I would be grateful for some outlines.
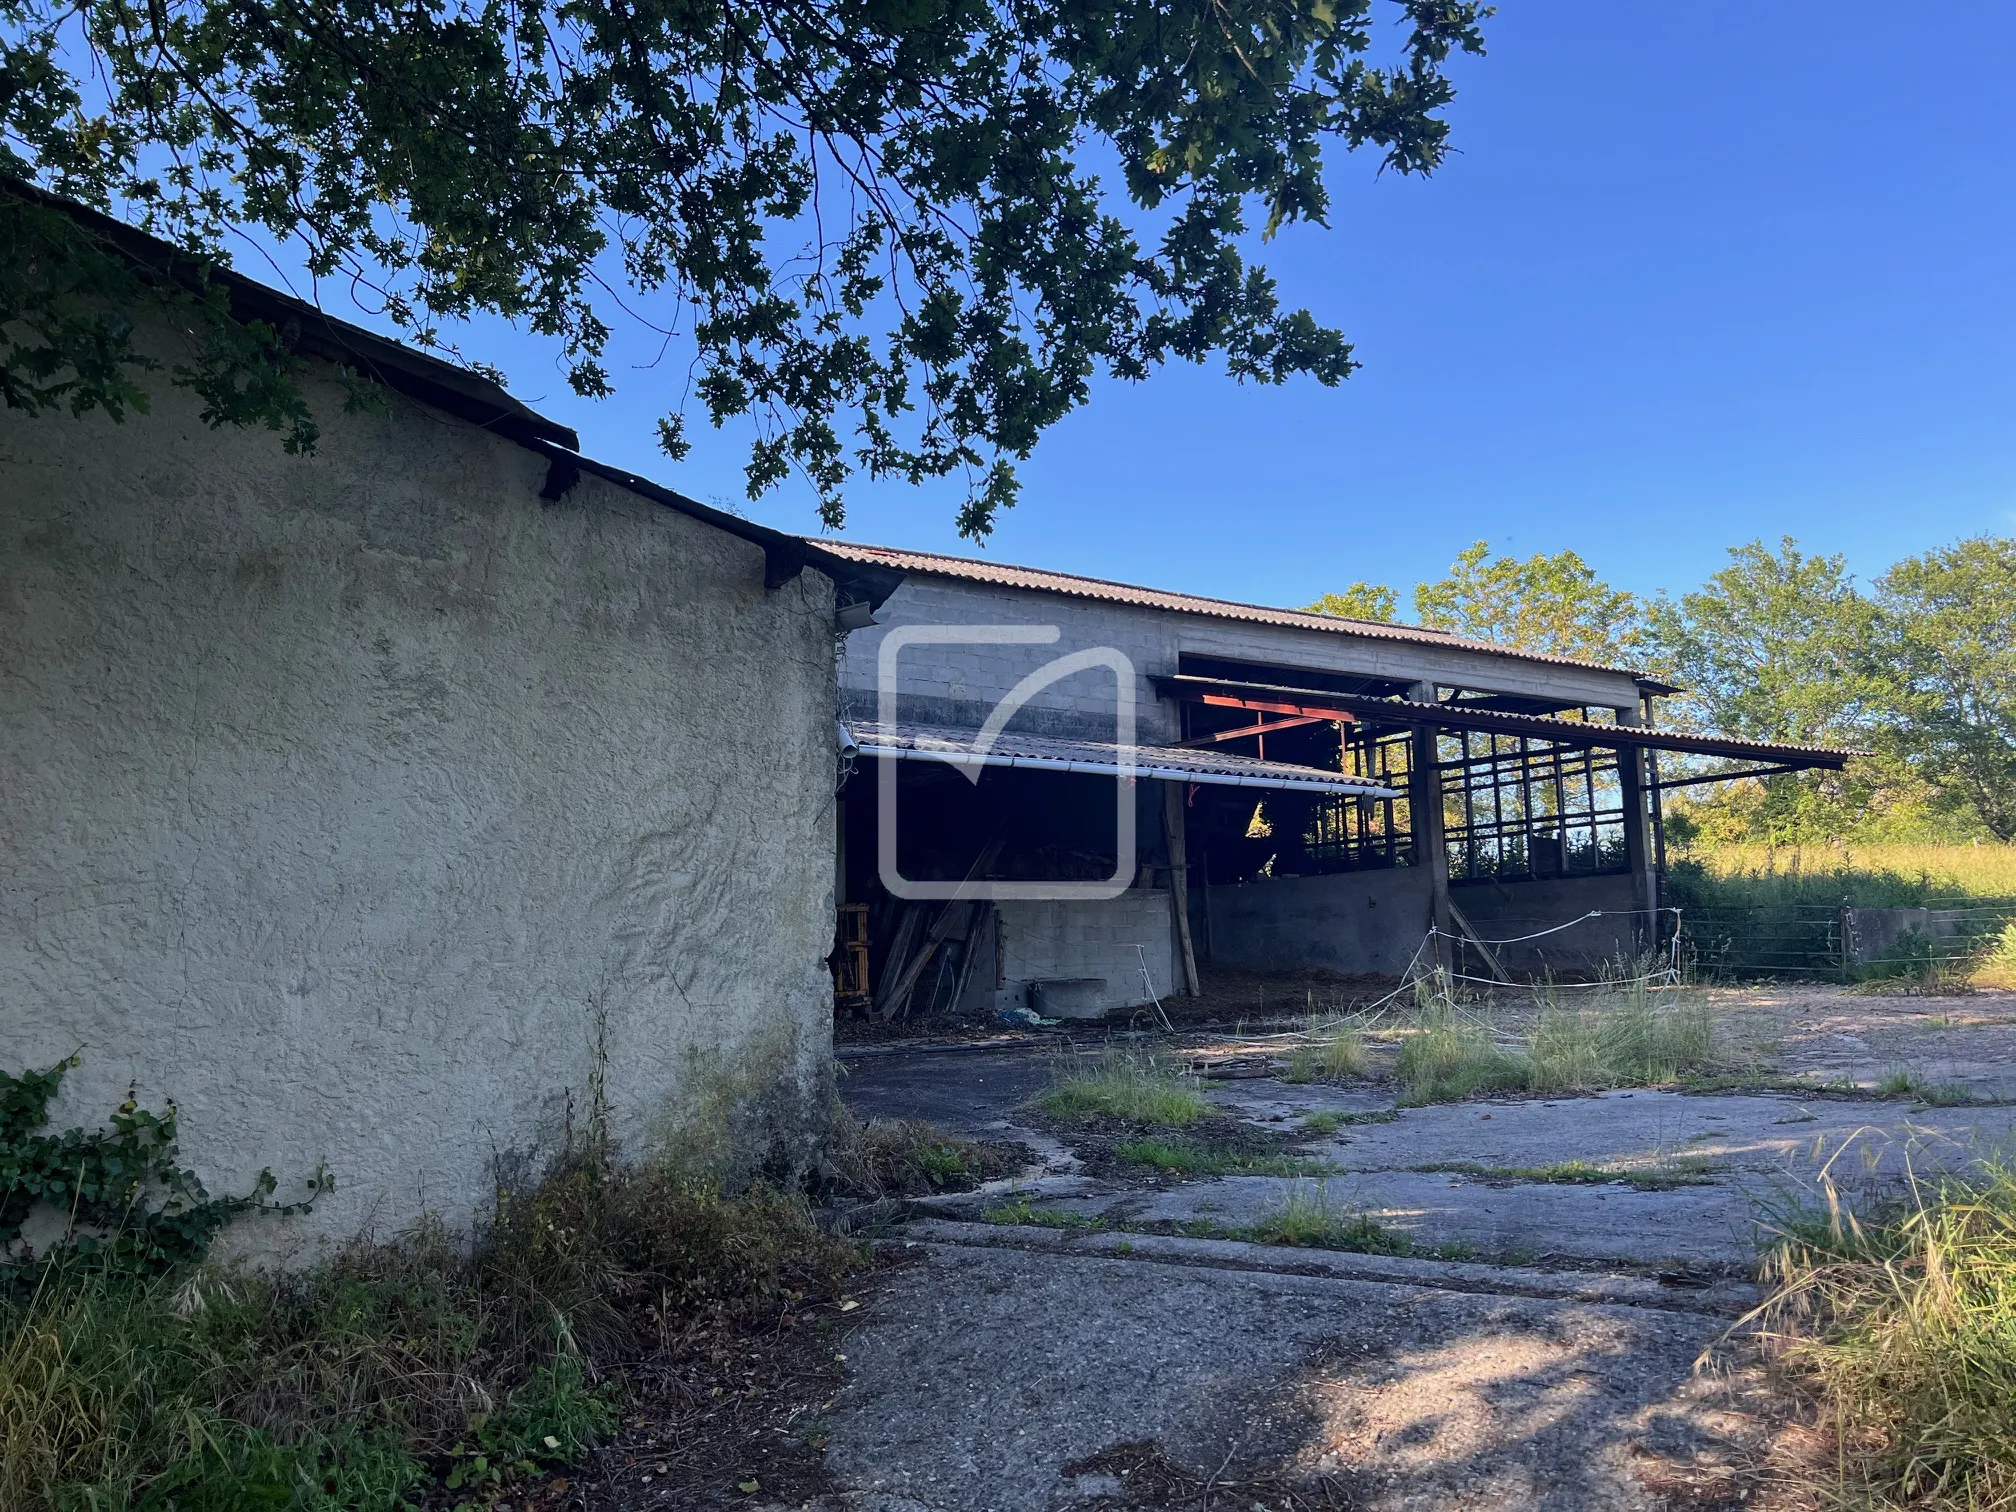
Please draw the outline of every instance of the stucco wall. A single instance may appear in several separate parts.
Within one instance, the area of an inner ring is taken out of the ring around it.
[[[833,670],[830,583],[814,573],[766,593],[759,548],[589,477],[555,507],[539,502],[544,460],[448,417],[396,400],[390,417],[342,416],[339,391],[316,387],[324,438],[315,457],[288,457],[269,433],[206,429],[186,395],[163,387],[149,416],[0,419],[0,1067],[48,1064],[79,1050],[59,1118],[98,1122],[134,1081],[144,1102],[181,1104],[185,1154],[215,1192],[243,1191],[268,1166],[289,1190],[320,1161],[338,1184],[312,1219],[262,1224],[265,1244],[398,1228],[426,1208],[462,1224],[490,1190],[492,1160],[550,1148],[570,1107],[581,1118],[599,1036],[616,1134],[637,1151],[697,1119],[747,1154],[801,1145],[829,1078]]]
[[[1396,868],[1299,878],[1285,878],[1209,888],[1206,939],[1210,959],[1216,963],[1266,971],[1316,967],[1348,974],[1400,975],[1422,942],[1430,920],[1430,878],[1423,868]]]
[[[1031,1006],[1029,984],[1044,979],[1102,979],[1107,985],[1100,998],[1109,1008],[1132,1007],[1148,1002],[1140,970],[1144,956],[1156,996],[1165,997],[1175,990],[1174,927],[1168,891],[1158,888],[1133,888],[1107,900],[1015,900],[998,904],[1001,970],[996,999],[998,1006]]]

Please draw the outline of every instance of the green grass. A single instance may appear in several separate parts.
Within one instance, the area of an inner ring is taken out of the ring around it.
[[[1838,981],[1841,971],[1836,911],[1844,902],[1858,907],[1996,907],[2016,902],[2016,845],[1907,845],[1697,848],[1675,856],[1665,890],[1666,901],[1683,908],[1689,952],[1701,970],[1733,976],[1788,974]],[[1984,936],[1958,960],[1901,961],[1860,972],[1873,979],[1858,991],[1941,993],[1966,985],[2016,987],[2016,919]]]
[[[1858,1220],[1828,1187],[1825,1207],[1778,1214],[1778,1242],[1764,1263],[1773,1293],[1754,1317],[1780,1357],[1822,1400],[1821,1425],[1834,1431],[1844,1502],[1938,1512],[2016,1507],[2016,1275],[2016,1172],[2004,1164],[1919,1189],[1910,1203],[1888,1213]]]
[[[1470,1175],[1488,1181],[1521,1182],[1541,1184],[1600,1185],[1623,1183],[1643,1191],[1659,1191],[1713,1183],[1713,1167],[1697,1159],[1684,1159],[1675,1165],[1647,1168],[1613,1168],[1578,1160],[1531,1167],[1513,1166],[1490,1166],[1468,1162],[1437,1162],[1410,1168],[1421,1173],[1444,1173]]]
[[[1400,1116],[1398,1109],[1379,1109],[1359,1112],[1340,1112],[1328,1110],[1301,1114],[1303,1132],[1319,1135],[1329,1135],[1344,1127],[1397,1122]]]
[[[1527,1084],[1530,1069],[1527,1057],[1502,1049],[1489,1025],[1461,1020],[1447,1001],[1434,1001],[1421,1008],[1415,1029],[1403,1040],[1395,1065],[1395,1075],[1403,1090],[1402,1107],[1462,1099],[1475,1093],[1522,1088]]]
[[[615,1424],[619,1403],[605,1370],[699,1319],[773,1321],[797,1295],[829,1288],[860,1260],[857,1249],[820,1232],[803,1200],[765,1192],[726,1198],[661,1167],[619,1168],[601,1158],[565,1160],[534,1190],[504,1195],[475,1243],[423,1226],[392,1244],[356,1244],[303,1273],[245,1273],[201,1263],[150,1276],[113,1275],[82,1259],[44,1270],[0,1297],[0,1507],[7,1512],[133,1507],[159,1512],[270,1507],[312,1512],[462,1502],[482,1506],[536,1468],[573,1462]]]
[[[1706,1074],[1714,1064],[1715,1036],[1706,1000],[1695,993],[1652,993],[1641,983],[1631,983],[1565,1003],[1555,989],[1543,988],[1535,1028],[1512,1045],[1486,1018],[1461,1009],[1444,994],[1423,993],[1394,1065],[1403,1107],[1457,1100],[1480,1093],[1514,1090],[1541,1094],[1603,1090],[1620,1087],[1668,1085]]]
[[[1932,1106],[1966,1106],[1976,1101],[1975,1093],[1969,1085],[1959,1082],[1927,1083],[1918,1072],[1898,1067],[1886,1073],[1878,1083],[1876,1090],[1879,1096],[1907,1099]]]
[[[1259,1175],[1285,1177],[1332,1175],[1339,1169],[1330,1161],[1271,1152],[1250,1152],[1189,1140],[1144,1138],[1123,1143],[1114,1153],[1125,1163],[1186,1175]]]
[[[1213,1114],[1217,1110],[1199,1088],[1195,1078],[1164,1059],[1147,1053],[1109,1050],[1095,1057],[1069,1059],[1055,1072],[1051,1086],[1036,1096],[1037,1107],[1054,1117],[1072,1119],[1104,1116],[1120,1118],[1140,1125],[1178,1127],[1192,1124]]]
[[[1060,1209],[1036,1207],[1024,1199],[989,1206],[980,1213],[982,1221],[992,1224],[1008,1226],[1028,1226],[1078,1230],[1102,1229],[1107,1225],[1098,1216]]]
[[[1674,869],[1686,886],[1715,890],[1709,900],[1750,903],[1784,900],[1838,905],[1844,898],[1863,907],[1918,906],[1952,897],[2016,898],[2016,845],[1983,845],[1952,844],[1784,847],[1728,846],[1690,850],[1675,859]]]
[[[1282,1080],[1296,1084],[1332,1081],[1365,1075],[1369,1065],[1362,1033],[1349,1027],[1323,1030],[1312,1027],[1308,1041],[1292,1050]]]
[[[1683,1075],[1677,1081],[1681,1091],[1702,1095],[1736,1092],[1784,1092],[1808,1094],[1821,1093],[1851,1097],[1872,1095],[1851,1078],[1837,1077],[1823,1081],[1756,1071],[1724,1072],[1709,1071]]]
[[[1334,1208],[1320,1188],[1314,1192],[1290,1192],[1278,1206],[1247,1227],[1237,1231],[1237,1236],[1258,1243],[1387,1255],[1406,1255],[1414,1252],[1411,1237],[1386,1228],[1361,1213]]]
[[[1706,999],[1690,994],[1653,993],[1640,982],[1613,994],[1594,994],[1596,1003],[1562,1003],[1553,995],[1545,998],[1532,1036],[1527,1086],[1537,1092],[1604,1090],[1617,1087],[1666,1085],[1706,1069],[1713,1063],[1714,1031]]]

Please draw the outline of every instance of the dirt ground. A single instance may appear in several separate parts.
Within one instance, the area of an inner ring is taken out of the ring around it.
[[[1054,1512],[1073,1507],[1452,1509],[1808,1508],[1825,1493],[1827,1446],[1732,1328],[1759,1294],[1748,1279],[1760,1237],[1827,1172],[1857,1200],[1895,1186],[1907,1171],[1963,1167],[2016,1138],[2016,993],[1913,999],[1776,987],[1713,994],[1732,1090],[1716,1093],[1639,1089],[1588,1097],[1500,1097],[1401,1110],[1381,1073],[1339,1084],[1286,1084],[1273,1041],[1193,1027],[1167,1043],[1219,1073],[1203,1084],[1223,1115],[1255,1131],[1254,1149],[1293,1150],[1306,1167],[1287,1173],[1192,1176],[1129,1169],[1113,1159],[1110,1131],[1071,1129],[1028,1108],[1051,1074],[1053,1044],[999,1041],[948,1048],[869,1046],[850,1051],[842,1095],[864,1116],[924,1116],[966,1136],[1024,1143],[1030,1168],[979,1193],[926,1199],[882,1242],[905,1260],[845,1326],[846,1381],[821,1408],[830,1485],[822,1495],[767,1503],[830,1512]],[[1270,1219],[1297,1205],[1374,1223],[1403,1254],[1256,1242]],[[1915,1095],[1877,1096],[1904,1072]],[[1505,1024],[1524,1011],[1510,1000],[1491,1010]]]

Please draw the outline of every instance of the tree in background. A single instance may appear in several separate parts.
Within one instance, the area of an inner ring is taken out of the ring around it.
[[[1866,673],[1877,692],[1875,721],[1896,751],[1941,792],[1949,808],[1964,804],[1990,833],[2003,842],[2016,840],[2016,540],[1983,536],[1899,562],[1877,580]]]
[[[1379,623],[1396,623],[1398,616],[1398,596],[1392,588],[1358,579],[1341,592],[1327,593],[1305,607],[1309,611],[1340,618]]]
[[[1417,586],[1413,597],[1420,624],[1524,650],[1616,666],[1631,665],[1639,655],[1642,626],[1641,606],[1632,594],[1609,586],[1572,550],[1520,559],[1509,555],[1491,559],[1488,544],[1480,541],[1461,553],[1445,578]]]
[[[1876,615],[1839,556],[1809,555],[1786,535],[1774,550],[1760,540],[1729,549],[1730,562],[1693,593],[1657,600],[1648,611],[1648,648],[1656,670],[1684,688],[1668,716],[1685,727],[1783,743],[1863,744],[1875,688],[1867,675],[1866,650]],[[1676,838],[1793,843],[1840,837],[1879,814],[1925,797],[1895,760],[1863,759],[1846,772],[1784,774],[1688,796],[1669,807],[1669,829]]]
[[[1650,646],[1663,672],[1686,688],[1677,709],[1697,727],[1762,740],[1811,744],[1845,737],[1858,728],[1857,712],[1868,693],[1861,656],[1873,618],[1872,608],[1857,590],[1841,556],[1805,555],[1788,535],[1774,552],[1760,540],[1729,549],[1730,563],[1695,592],[1654,602],[1649,612]]]
[[[608,394],[611,325],[634,318],[691,361],[658,428],[665,452],[684,456],[689,405],[717,425],[746,415],[758,429],[744,474],[752,498],[797,473],[836,526],[849,476],[967,479],[960,531],[982,537],[1016,492],[1014,467],[1047,428],[1086,401],[1094,373],[1138,380],[1169,359],[1221,359],[1238,379],[1339,383],[1356,366],[1343,335],[1279,304],[1274,281],[1242,253],[1249,227],[1326,220],[1325,149],[1377,148],[1382,168],[1427,174],[1444,159],[1451,53],[1483,51],[1474,0],[1003,0],[182,0],[6,0],[0,7],[0,171],[116,214],[200,255],[173,311],[211,361],[170,374],[200,391],[211,423],[261,418],[303,449],[315,441],[281,331],[235,328],[199,272],[241,227],[296,245],[313,276],[352,283],[414,341],[442,346],[442,322],[495,313],[551,339],[578,394]],[[0,393],[11,408],[137,408],[134,310],[103,249],[14,194],[0,194]],[[1395,39],[1390,62],[1370,60],[1375,35]]]
[[[1842,557],[1804,553],[1788,535],[1774,548],[1760,540],[1729,549],[1729,563],[1694,592],[1645,604],[1605,584],[1575,552],[1493,559],[1482,541],[1460,554],[1448,577],[1415,588],[1419,622],[1505,645],[1616,665],[1641,665],[1684,689],[1663,705],[1666,719],[1685,728],[1782,743],[1874,747],[1842,772],[1793,773],[1693,790],[1667,804],[1668,833],[1678,842],[1797,844],[1825,840],[1956,840],[1982,834],[2016,842],[2016,540],[1982,537],[1900,562],[1876,582],[1873,596],[1860,592]],[[1308,607],[1340,617],[1391,620],[1397,601],[1391,589],[1361,581]],[[1719,763],[1665,760],[1707,773]]]

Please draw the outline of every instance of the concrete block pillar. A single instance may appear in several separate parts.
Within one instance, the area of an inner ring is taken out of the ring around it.
[[[1415,863],[1427,869],[1430,891],[1429,923],[1436,931],[1429,957],[1433,965],[1445,973],[1453,970],[1453,916],[1450,904],[1448,863],[1443,816],[1443,800],[1439,772],[1438,727],[1430,723],[1415,726],[1410,754],[1409,805]],[[1408,695],[1411,702],[1432,704],[1438,700],[1434,683],[1414,683]]]
[[[1647,756],[1643,748],[1627,747],[1618,750],[1627,864],[1633,883],[1634,906],[1642,911],[1634,922],[1633,937],[1641,953],[1653,949],[1657,942],[1658,877],[1654,863],[1655,846],[1651,828],[1650,797]],[[1641,708],[1637,707],[1615,709],[1618,725],[1641,728],[1645,722]]]

